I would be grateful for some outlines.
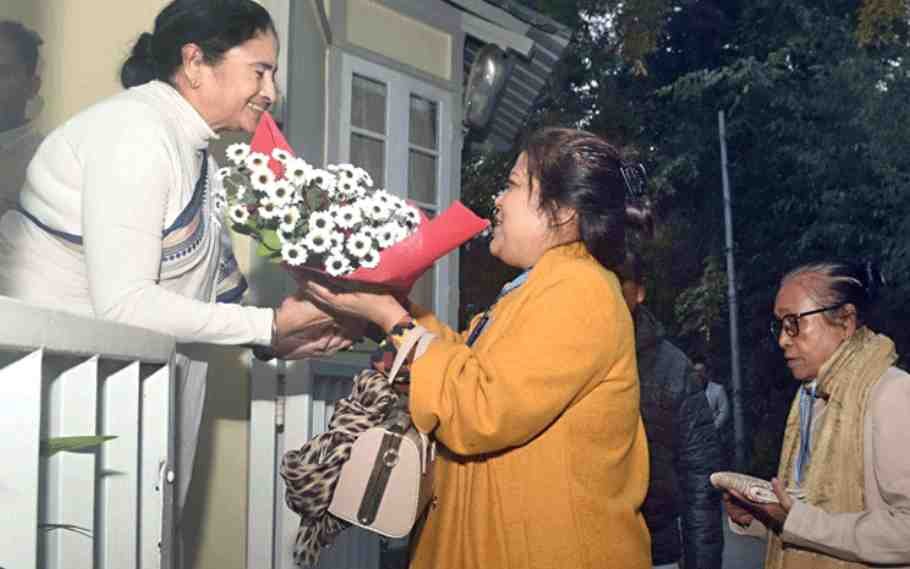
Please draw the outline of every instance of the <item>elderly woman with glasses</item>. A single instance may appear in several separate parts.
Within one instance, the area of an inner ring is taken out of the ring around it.
[[[882,278],[870,265],[821,263],[801,266],[784,277],[775,301],[772,330],[794,378],[802,383],[788,418],[777,479],[771,482],[780,504],[758,504],[733,491],[723,496],[735,532],[769,536],[765,569],[797,568],[910,567],[910,456],[906,434],[910,431],[910,375],[892,365],[897,358],[892,340],[867,328],[866,319]]]

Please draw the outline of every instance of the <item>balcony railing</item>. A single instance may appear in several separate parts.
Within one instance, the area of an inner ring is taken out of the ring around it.
[[[174,557],[175,388],[174,383],[175,344],[173,338],[140,329],[73,315],[0,297],[0,457],[0,498],[3,514],[0,524],[0,569],[49,568],[171,568]],[[89,450],[49,453],[42,445],[48,438],[102,435],[117,437]]]

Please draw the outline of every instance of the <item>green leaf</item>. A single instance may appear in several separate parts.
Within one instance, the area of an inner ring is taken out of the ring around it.
[[[82,535],[91,538],[93,537],[92,530],[89,528],[72,524],[52,524],[38,524],[38,528],[47,532],[58,530],[68,531]]]
[[[280,252],[281,248],[281,244],[276,231],[272,229],[262,229],[259,235],[260,242],[257,248],[257,255],[265,257],[272,257],[276,252]]]
[[[46,440],[42,443],[42,450],[48,455],[52,455],[59,451],[77,451],[99,446],[105,442],[117,438],[116,436],[71,436],[69,437],[53,437]]]
[[[235,232],[246,235],[253,235],[255,232],[253,228],[246,224],[241,224],[233,223],[231,227]]]

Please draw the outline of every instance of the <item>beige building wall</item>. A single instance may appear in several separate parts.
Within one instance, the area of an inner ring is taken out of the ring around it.
[[[155,16],[169,0],[0,0],[0,19],[18,20],[41,35],[44,41],[41,51],[43,109],[38,120],[39,128],[48,132],[82,109],[121,90],[118,71],[140,33],[153,30]],[[193,567],[200,569],[242,569],[245,564],[249,387],[244,359],[249,350],[213,347],[205,412],[185,524],[185,541]]]
[[[399,13],[371,0],[346,0],[347,20],[345,24],[346,39],[353,44],[360,46],[445,80],[452,79],[451,56],[453,41],[450,34]]]
[[[42,50],[42,94],[45,104],[39,119],[40,128],[47,130],[55,127],[80,110],[104,97],[120,91],[119,68],[139,34],[152,28],[155,16],[167,2],[163,0],[92,0],[88,2],[77,0],[1,0],[0,15],[19,20],[39,33],[45,41]]]

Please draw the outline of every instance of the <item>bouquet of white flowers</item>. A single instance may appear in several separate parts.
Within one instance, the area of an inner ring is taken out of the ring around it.
[[[258,254],[285,265],[298,278],[313,270],[340,278],[406,289],[437,259],[487,227],[488,222],[479,218],[458,203],[430,222],[420,210],[387,191],[373,187],[373,181],[367,171],[351,164],[336,164],[318,168],[295,156],[270,116],[266,112],[250,144],[236,143],[227,148],[228,165],[219,169],[216,175],[220,187],[215,197],[217,207],[226,207],[232,228],[259,241]]]

